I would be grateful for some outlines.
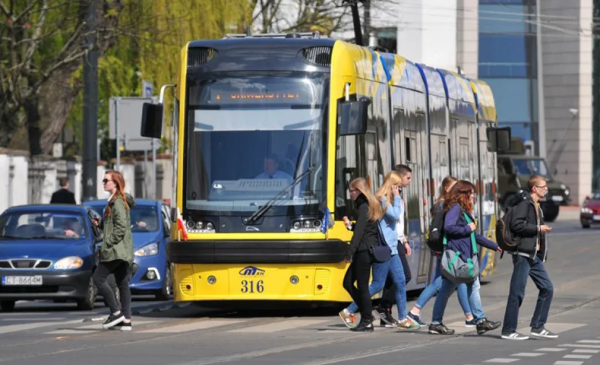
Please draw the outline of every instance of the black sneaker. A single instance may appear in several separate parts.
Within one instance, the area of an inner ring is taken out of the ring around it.
[[[124,316],[121,312],[117,315],[111,314],[107,319],[102,325],[103,330],[104,329],[108,329],[116,325],[121,322],[126,318]]]
[[[531,332],[531,336],[534,337],[539,338],[554,339],[558,338],[558,334],[553,333],[549,331],[543,327],[539,328],[532,328]]]
[[[444,324],[440,323],[434,324],[433,323],[429,325],[429,328],[428,333],[433,334],[450,335],[454,335],[455,331],[456,330],[447,328]]]
[[[426,325],[426,323],[422,321],[420,315],[413,314],[413,313],[409,311],[408,313],[408,317],[412,319],[415,322],[421,327],[427,326]]]
[[[120,322],[115,325],[112,327],[108,329],[112,330],[129,331],[133,330],[132,329],[132,324],[131,322],[127,323],[123,322]]]
[[[501,326],[501,322],[499,321],[490,321],[486,318],[479,320],[476,326],[477,330],[477,334],[480,335],[484,334],[485,332],[494,330]]]
[[[384,308],[380,307],[376,307],[376,311],[381,320],[380,325],[382,327],[389,327],[391,328],[396,327],[397,321],[391,314],[391,308],[389,309]]]

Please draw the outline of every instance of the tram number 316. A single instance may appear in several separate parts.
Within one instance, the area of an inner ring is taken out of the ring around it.
[[[251,280],[243,280],[241,283],[242,286],[241,291],[243,293],[262,293],[264,290],[264,281],[262,280],[255,281]]]

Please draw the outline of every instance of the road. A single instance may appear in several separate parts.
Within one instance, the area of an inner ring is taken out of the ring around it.
[[[92,312],[76,312],[74,305],[47,303],[19,303],[14,313],[0,313],[0,364],[68,364],[83,361],[86,365],[123,364],[163,364],[186,365],[230,364],[282,364],[305,365],[344,364],[434,364],[465,365],[469,364],[564,365],[600,364],[600,293],[597,288],[600,277],[596,264],[600,259],[600,237],[598,229],[584,230],[580,228],[575,213],[560,215],[550,239],[550,255],[546,266],[555,286],[555,295],[547,328],[561,335],[555,340],[506,341],[499,338],[499,329],[478,337],[473,328],[466,328],[455,297],[450,299],[445,323],[458,331],[455,336],[435,336],[427,334],[426,329],[408,332],[377,327],[374,333],[358,334],[348,331],[332,311],[309,312],[292,310],[264,313],[231,313],[217,312],[192,305],[174,307],[170,302],[135,301],[134,331],[128,332],[100,330],[100,320],[107,310],[101,306]],[[481,293],[487,317],[502,321],[512,266],[506,257],[499,263],[499,274],[482,286]],[[530,280],[521,312],[519,326],[521,333],[529,333],[528,325],[536,300],[537,290]],[[433,305],[431,301],[423,312],[424,320],[430,320]],[[410,298],[409,309],[416,298]]]

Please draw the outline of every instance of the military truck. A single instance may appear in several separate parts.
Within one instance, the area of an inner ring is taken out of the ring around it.
[[[570,190],[566,185],[554,178],[548,169],[545,159],[540,157],[525,154],[524,145],[520,138],[511,138],[511,145],[510,150],[497,153],[497,158],[499,203],[504,207],[505,203],[511,200],[511,198],[521,190],[527,191],[527,182],[531,176],[535,174],[546,177],[548,188],[548,192],[545,198],[540,204],[544,214],[544,219],[548,222],[552,222],[558,217],[560,205],[568,205],[570,202]]]

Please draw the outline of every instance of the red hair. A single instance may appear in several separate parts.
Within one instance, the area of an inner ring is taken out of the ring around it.
[[[110,200],[109,203],[114,201],[120,196],[122,199],[125,206],[128,211],[129,207],[125,195],[124,191],[125,185],[125,181],[123,176],[121,172],[109,170],[110,171],[106,171],[105,176],[108,174],[115,185],[117,191],[113,195]],[[110,217],[110,209],[107,204],[105,211],[105,217]]]
[[[475,187],[470,181],[461,180],[456,183],[451,189],[446,200],[444,202],[444,211],[447,212],[453,205],[458,203],[465,212],[471,213],[473,209],[473,204],[471,198],[471,194],[475,192]]]

